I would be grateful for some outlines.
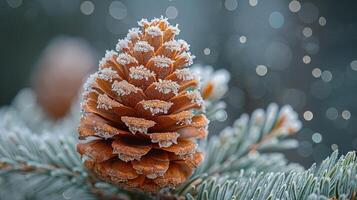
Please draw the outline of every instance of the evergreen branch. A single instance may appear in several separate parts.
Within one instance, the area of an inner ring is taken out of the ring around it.
[[[185,194],[187,199],[211,199],[209,200],[224,199],[254,200],[269,199],[294,200],[301,199],[315,200],[330,199],[354,199],[357,187],[357,161],[355,152],[351,152],[337,160],[338,153],[336,150],[331,156],[324,160],[318,169],[315,164],[309,169],[301,172],[293,171],[287,172],[257,173],[251,173],[239,172],[228,173],[218,176],[212,176],[207,178],[203,181],[190,188],[190,192]]]
[[[244,114],[234,123],[233,127],[228,127],[221,132],[219,136],[212,136],[207,143],[203,145],[206,150],[206,154],[204,162],[196,172],[196,174],[209,173],[209,174],[220,173],[230,171],[238,171],[242,169],[254,171],[277,171],[296,167],[296,165],[285,168],[287,165],[287,160],[280,154],[259,154],[262,152],[277,150],[283,150],[296,147],[298,143],[293,139],[286,140],[285,137],[295,133],[300,129],[301,125],[297,118],[297,114],[289,106],[285,106],[279,111],[276,104],[270,104],[266,112],[260,109],[254,111],[251,118]]]
[[[33,134],[29,129],[19,126],[10,128],[1,126],[0,131],[0,169],[1,177],[3,181],[19,180],[13,183],[14,188],[18,183],[25,182],[29,182],[29,184],[22,187],[22,191],[17,191],[16,196],[23,195],[27,197],[31,197],[37,199],[43,199],[50,195],[55,199],[59,196],[68,195],[74,196],[77,198],[85,196],[87,198],[93,199],[98,195],[103,198],[114,199],[124,199],[123,197],[126,193],[109,184],[102,183],[88,174],[84,168],[75,148],[77,142],[73,135],[65,134],[59,136],[51,133]],[[0,193],[4,193],[2,190],[11,189],[4,184]],[[6,194],[10,196],[16,194]]]

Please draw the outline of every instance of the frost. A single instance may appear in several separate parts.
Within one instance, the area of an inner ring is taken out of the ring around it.
[[[144,27],[145,25],[149,25],[149,23],[147,19],[145,18],[141,19],[138,23],[138,24],[140,27]]]
[[[173,104],[174,103],[168,102],[167,102],[159,100],[144,100],[140,102],[145,110],[150,110],[153,116],[154,115],[161,113],[166,114]]]
[[[200,106],[204,105],[204,101],[199,91],[198,90],[194,90],[192,91],[187,91],[188,97],[190,100],[191,98],[191,102],[194,103],[198,104]]]
[[[119,39],[118,42],[116,46],[116,50],[120,52],[121,51],[124,49],[130,48],[129,47],[129,43],[130,41],[126,38],[124,39]]]
[[[155,88],[155,89],[164,94],[173,93],[176,95],[178,94],[178,91],[180,87],[176,82],[169,80],[163,80],[159,79],[159,82],[156,82],[154,83],[156,87]]]
[[[189,52],[184,52],[180,54],[179,57],[184,57],[186,62],[185,66],[189,66],[193,64],[193,59],[195,59],[195,56],[193,55]]]
[[[155,26],[151,26],[147,28],[146,28],[145,32],[152,37],[156,37],[164,35],[163,34],[163,33],[159,27]]]
[[[117,74],[116,70],[115,72],[112,68],[105,68],[98,71],[98,76],[96,76],[100,79],[112,82],[114,78],[115,79],[119,79],[121,77]]]
[[[132,93],[135,93],[140,89],[129,83],[125,80],[119,81],[121,82],[115,81],[112,85],[112,91],[116,92],[119,96],[124,96],[128,95]]]
[[[136,134],[137,132],[147,134],[148,129],[152,127],[157,123],[153,121],[140,118],[131,117],[123,116],[121,119],[125,124],[128,128],[131,133]]]
[[[171,51],[179,51],[177,52],[181,51],[181,45],[178,41],[174,40],[170,40],[172,41],[168,41],[163,44],[163,46],[167,49]]]
[[[187,68],[183,68],[185,69],[177,69],[175,72],[176,76],[183,81],[187,81],[196,79],[195,75]]]
[[[154,57],[153,56],[152,60],[155,64],[155,66],[162,68],[166,68],[173,64],[173,61],[171,59],[161,55],[159,55]]]
[[[100,60],[99,65],[101,67],[103,67],[113,56],[118,55],[118,53],[112,50],[108,51],[110,50],[107,50],[104,57]]]
[[[151,77],[155,77],[155,73],[146,68],[142,65],[141,66],[133,67],[132,67],[128,70],[130,70],[129,76],[134,79],[138,80],[142,80],[143,79],[147,80]]]
[[[134,46],[134,51],[139,52],[144,52],[146,53],[150,51],[154,51],[154,48],[146,41],[138,41]]]
[[[86,82],[84,83],[83,87],[84,91],[88,92],[92,91],[92,85],[95,83],[98,76],[98,74],[96,73],[92,74],[88,77],[88,78]]]
[[[189,51],[190,47],[190,45],[184,40],[180,39],[177,41],[181,48],[185,51]]]
[[[122,152],[118,152],[114,149],[113,148],[113,153],[118,155],[118,158],[123,161],[127,162],[135,160],[140,160],[141,156],[133,156],[121,153]]]
[[[113,134],[107,131],[103,130],[103,129],[98,127],[94,127],[95,135],[100,137],[106,139],[112,138]]]
[[[130,29],[127,35],[128,40],[132,40],[132,39],[140,37],[141,33],[142,34],[139,28],[134,28]]]
[[[180,31],[178,27],[178,25],[174,26],[171,25],[167,28],[169,29],[176,35],[177,35],[181,32]]]
[[[111,102],[112,100],[105,94],[100,94],[97,99],[97,108],[100,109],[108,110],[112,109]]]
[[[117,58],[117,62],[122,65],[127,65],[133,63],[137,63],[137,60],[133,57],[130,55],[126,53],[123,53],[119,54]]]
[[[175,117],[177,122],[175,123],[178,125],[187,125],[192,123],[192,118],[194,115],[192,112],[188,111],[183,111],[185,112],[178,113]]]

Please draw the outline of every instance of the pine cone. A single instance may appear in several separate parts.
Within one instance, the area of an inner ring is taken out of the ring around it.
[[[79,129],[79,137],[86,142],[77,145],[78,152],[84,157],[85,166],[99,178],[125,188],[137,188],[147,192],[155,192],[162,188],[168,187],[173,188],[185,181],[203,159],[203,154],[197,151],[196,139],[206,138],[208,121],[204,115],[197,111],[202,109],[204,102],[197,88],[198,80],[187,67],[192,64],[193,56],[188,52],[189,46],[185,41],[173,39],[179,32],[177,26],[171,26],[166,19],[161,18],[150,21],[144,19],[139,22],[141,29],[137,28],[131,29],[125,39],[118,42],[116,51],[107,51],[106,55],[99,64],[99,71],[91,76],[85,86],[84,101],[82,105],[83,114]]]
[[[34,83],[34,87],[39,105],[43,108],[47,115],[53,119],[59,119],[64,117],[69,111],[73,103],[77,98],[83,81],[88,75],[94,71],[96,65],[92,50],[87,43],[80,39],[68,37],[58,37],[51,41],[42,54],[38,62],[38,66],[33,78]]]

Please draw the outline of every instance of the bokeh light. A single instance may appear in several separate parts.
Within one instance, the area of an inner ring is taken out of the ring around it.
[[[205,48],[203,51],[204,54],[206,55],[210,55],[211,54],[211,50],[209,48]]]
[[[350,64],[352,70],[357,71],[357,60],[353,60]]]
[[[23,0],[6,0],[8,4],[11,8],[17,8],[21,6],[23,2]]]
[[[341,115],[342,115],[342,118],[346,120],[349,120],[351,118],[351,114],[349,110],[344,110]]]
[[[335,107],[331,107],[327,109],[326,112],[326,117],[330,120],[336,120],[338,117],[338,111]]]
[[[307,64],[311,63],[311,57],[307,55],[305,55],[302,60],[303,60],[303,63]]]
[[[332,76],[333,77],[331,72],[327,70],[326,70],[322,72],[321,76],[322,80],[326,82],[330,82],[332,80]]]
[[[240,43],[244,44],[244,42],[245,44],[247,40],[246,36],[241,36],[239,39]]]
[[[313,113],[310,111],[305,111],[303,114],[303,118],[307,121],[311,121],[313,118]]]
[[[91,15],[94,11],[95,7],[93,3],[90,1],[85,1],[81,3],[80,8],[81,12],[85,15]]]
[[[303,30],[303,35],[306,37],[311,37],[312,35],[312,29],[309,27],[305,27]]]
[[[175,19],[178,15],[178,11],[176,7],[172,6],[170,6],[166,9],[165,13],[167,18],[171,19]]]
[[[124,19],[127,15],[127,9],[126,7],[122,2],[118,1],[115,1],[111,2],[111,3],[109,7],[109,14],[115,19],[120,20]]]
[[[327,22],[326,18],[322,16],[319,18],[319,23],[321,26],[325,26]]]
[[[314,68],[312,71],[312,73],[313,77],[318,78],[320,77],[322,72],[321,71],[319,68]]]
[[[262,65],[258,65],[256,68],[256,73],[260,76],[265,76],[266,75],[268,71],[266,66]]]
[[[294,0],[290,2],[289,5],[289,10],[294,13],[298,12],[301,8],[301,5],[299,1],[295,0]]]
[[[238,6],[238,4],[237,0],[225,0],[224,5],[227,10],[232,11],[236,10]]]
[[[279,12],[276,11],[271,13],[269,19],[269,23],[272,28],[277,29],[281,28],[283,25],[285,20],[283,15]]]
[[[252,7],[257,6],[258,2],[258,0],[249,0],[249,2],[250,6],[254,6]]]
[[[316,134],[315,132],[312,136],[312,141],[315,143],[321,143],[322,139],[322,135],[321,134],[316,132]]]

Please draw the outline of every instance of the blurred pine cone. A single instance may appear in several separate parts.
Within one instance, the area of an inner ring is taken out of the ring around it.
[[[204,102],[197,88],[198,80],[187,67],[192,64],[193,56],[188,52],[189,46],[185,41],[173,39],[179,32],[177,26],[171,26],[166,19],[161,18],[150,21],[144,19],[139,22],[141,29],[137,28],[131,29],[125,39],[118,42],[116,51],[108,51],[99,65],[99,71],[92,75],[85,86],[84,101],[82,105],[83,113],[79,129],[80,139],[85,141],[77,146],[78,151],[84,159],[85,166],[99,178],[125,188],[137,188],[147,192],[155,192],[162,188],[168,187],[173,188],[185,181],[203,159],[203,154],[197,151],[196,139],[206,138],[208,121],[204,115],[196,111],[202,109]]]
[[[83,39],[63,36],[53,39],[45,49],[40,58],[37,65],[37,69],[34,74],[33,81],[34,88],[39,105],[43,108],[47,115],[53,119],[58,119],[64,117],[69,111],[71,107],[77,98],[84,80],[88,75],[94,71],[96,65],[95,63],[94,54],[90,46]]]

